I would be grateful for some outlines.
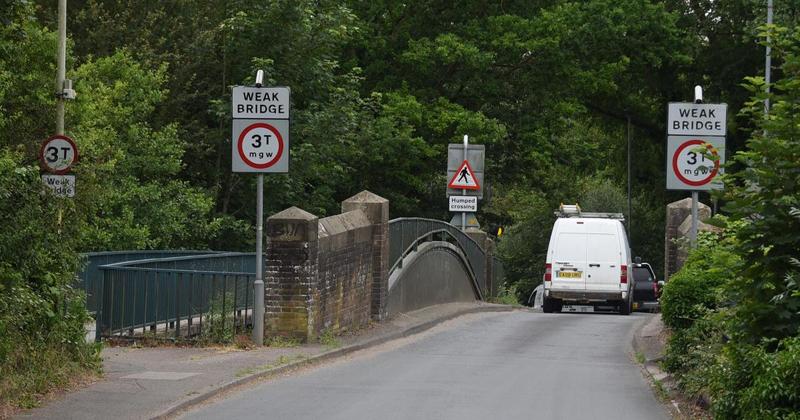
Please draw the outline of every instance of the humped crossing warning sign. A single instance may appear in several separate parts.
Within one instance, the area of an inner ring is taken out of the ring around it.
[[[462,164],[456,172],[448,184],[448,188],[470,190],[477,190],[481,188],[476,177],[468,161],[469,160],[464,160]]]

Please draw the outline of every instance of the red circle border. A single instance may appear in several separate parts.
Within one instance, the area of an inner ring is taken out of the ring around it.
[[[242,160],[249,167],[256,169],[265,169],[271,167],[279,161],[282,155],[284,147],[284,142],[279,130],[270,124],[264,123],[256,123],[248,126],[242,131],[237,141],[237,149]],[[254,128],[264,128],[274,133],[278,141],[278,151],[273,159],[263,164],[257,164],[248,160],[243,150],[242,144],[246,134]]]
[[[42,142],[39,152],[39,157],[40,167],[47,172],[58,175],[62,175],[68,173],[74,164],[79,161],[79,152],[76,144],[73,139],[65,135],[53,135]],[[55,170],[46,165],[44,159],[44,153],[45,147],[50,141],[60,139],[68,142],[73,148],[75,155],[73,160],[66,168],[59,170]]]
[[[697,181],[692,181],[684,177],[680,172],[678,166],[678,157],[684,149],[692,145],[699,145],[706,144],[706,147],[711,150],[713,155],[718,156],[718,154],[711,144],[707,144],[704,140],[694,139],[681,144],[676,151],[673,156],[672,164],[673,172],[680,181],[690,186],[702,186],[710,182],[718,173],[720,164],[718,159],[715,162],[714,168],[709,177],[703,180]]]

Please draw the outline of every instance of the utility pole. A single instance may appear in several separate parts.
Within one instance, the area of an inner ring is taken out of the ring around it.
[[[767,41],[765,61],[765,90],[768,95],[770,93],[771,71],[771,49],[770,42],[771,40],[769,36],[767,36]],[[767,24],[770,25],[773,23],[773,0],[768,0],[767,7]],[[770,102],[769,97],[765,101],[765,115],[769,115]]]
[[[56,135],[64,135],[65,101],[66,99],[64,95],[65,84],[66,52],[66,18],[67,0],[59,0],[58,5],[58,40],[57,59],[56,102]]]
[[[629,113],[627,116],[627,185],[628,207],[628,219],[627,224],[629,241],[630,241],[632,229],[632,199],[631,192],[632,188],[631,165],[632,160],[631,153],[631,119]]]

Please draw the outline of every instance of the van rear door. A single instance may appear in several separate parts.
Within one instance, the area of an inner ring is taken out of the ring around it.
[[[552,288],[564,290],[585,290],[586,262],[586,254],[587,250],[585,229],[582,223],[578,224],[574,219],[570,220],[564,220],[564,225],[556,237],[556,241],[552,258]]]
[[[619,236],[610,232],[594,232],[590,231],[587,235],[587,258],[586,281],[586,289],[596,291],[620,291],[621,254]]]

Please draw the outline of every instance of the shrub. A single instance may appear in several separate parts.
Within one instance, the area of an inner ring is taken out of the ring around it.
[[[0,418],[3,406],[12,405],[30,406],[36,403],[38,395],[55,386],[63,386],[87,370],[98,366],[96,347],[86,343],[84,325],[88,320],[83,293],[72,288],[80,259],[75,250],[75,230],[81,225],[69,200],[59,199],[44,192],[37,168],[23,165],[21,156],[7,151],[0,151],[0,213],[5,224],[14,228],[4,230],[0,238]],[[67,220],[78,219],[75,223],[61,223],[62,217]]]
[[[699,235],[697,247],[691,251],[685,264],[679,272],[672,276],[665,286],[661,301],[662,316],[665,324],[674,329],[681,329],[690,327],[694,321],[703,316],[708,310],[717,308],[726,298],[722,287],[732,279],[732,273],[737,273],[737,268],[741,263],[739,257],[734,254],[731,249],[734,243],[733,235],[738,225],[732,225],[727,232],[720,235],[705,233]]]
[[[730,310],[724,309],[716,312],[706,311],[705,315],[698,319],[688,328],[675,330],[669,339],[664,360],[665,369],[675,374],[679,386],[684,393],[695,398],[705,397],[709,393],[711,370],[715,364],[726,339],[725,330],[727,326],[726,322],[730,314]]]
[[[800,419],[800,337],[792,337],[784,340],[778,344],[778,351],[768,352],[765,348],[771,346],[734,343],[726,345],[718,365],[714,367],[711,376],[711,389],[715,397],[712,401],[712,410],[716,418],[731,419],[752,418]]]

